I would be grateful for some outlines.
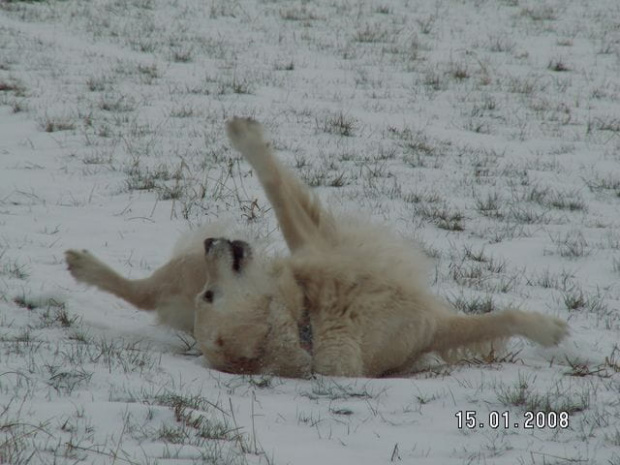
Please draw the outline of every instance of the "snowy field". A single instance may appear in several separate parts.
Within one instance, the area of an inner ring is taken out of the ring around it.
[[[615,0],[312,0],[79,0],[28,2],[0,0],[0,464],[381,464],[620,464],[620,4]],[[572,335],[556,349],[544,349],[519,340],[512,340],[505,355],[449,366],[433,365],[406,379],[333,379],[295,380],[227,375],[207,368],[190,338],[155,325],[154,318],[109,295],[76,284],[64,267],[63,250],[85,247],[129,277],[143,277],[166,260],[179,234],[195,226],[223,219],[270,236],[282,248],[274,217],[248,165],[228,145],[222,125],[231,115],[253,116],[266,125],[282,158],[336,211],[355,212],[388,225],[419,244],[433,260],[428,279],[434,291],[465,313],[491,312],[513,305],[568,319]]]

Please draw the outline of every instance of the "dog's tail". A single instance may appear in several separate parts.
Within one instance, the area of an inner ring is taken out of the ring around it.
[[[514,309],[510,309],[505,311],[480,315],[452,315],[443,317],[438,323],[432,343],[429,351],[437,352],[446,362],[452,362],[474,357],[484,360],[491,361],[501,357],[505,349],[506,341],[510,338],[516,336],[524,337],[545,347],[557,345],[568,333],[568,325],[560,319],[533,312],[526,312]]]

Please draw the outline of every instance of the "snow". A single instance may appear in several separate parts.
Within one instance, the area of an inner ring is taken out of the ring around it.
[[[60,464],[285,463],[547,464],[551,463],[620,464],[620,288],[620,164],[620,8],[616,1],[489,0],[390,1],[186,0],[70,0],[42,2],[0,1],[0,463]],[[202,224],[225,220],[232,230],[255,231],[283,250],[275,219],[251,170],[227,144],[223,122],[233,115],[252,116],[265,124],[281,157],[336,210],[381,222],[414,240],[435,260],[428,279],[434,291],[462,310],[518,306],[567,319],[572,335],[557,348],[544,349],[519,340],[511,341],[506,359],[445,366],[435,363],[404,379],[296,379],[233,376],[208,369],[189,338],[156,325],[153,317],[111,296],[76,284],[65,269],[62,252],[69,248],[86,248],[128,277],[145,276],[168,258],[179,236]],[[569,428],[524,428],[526,410],[570,410]],[[458,429],[456,413],[474,411],[482,427]],[[489,413],[510,414],[511,428],[490,428]]]

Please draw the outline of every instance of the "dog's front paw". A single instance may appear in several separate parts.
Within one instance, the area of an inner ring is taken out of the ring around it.
[[[528,324],[527,336],[532,340],[545,347],[557,346],[569,333],[569,328],[566,322],[558,318],[538,314],[534,314]]]
[[[251,157],[258,153],[266,147],[266,142],[264,142],[262,125],[256,121],[250,118],[243,118],[235,117],[228,121],[226,127],[228,137],[233,147],[247,157]]]
[[[65,252],[65,260],[67,264],[69,271],[73,274],[74,272],[79,274],[84,267],[86,262],[88,262],[92,256],[87,250],[82,250],[80,251],[71,249],[66,251]]]
[[[102,265],[95,257],[85,250],[68,250],[64,252],[68,270],[77,281],[95,285],[98,281],[99,276],[102,270]]]

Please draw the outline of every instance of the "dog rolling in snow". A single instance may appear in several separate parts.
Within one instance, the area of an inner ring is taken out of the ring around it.
[[[321,206],[319,200],[276,159],[268,143],[264,140],[261,125],[250,119],[235,118],[228,123],[227,132],[232,144],[252,166],[275,212],[290,253],[284,257],[271,257],[253,250],[247,242],[213,235],[205,240],[200,255],[193,247],[190,254],[174,258],[145,280],[125,280],[87,252],[67,251],[66,256],[70,271],[76,279],[114,294],[143,309],[157,309],[161,322],[193,333],[204,355],[213,367],[233,373],[265,373],[304,378],[312,373],[337,376],[374,377],[409,373],[422,354],[436,353],[449,362],[465,353],[474,353],[513,336],[522,336],[545,346],[557,345],[568,333],[567,323],[554,317],[512,309],[497,313],[472,316],[458,315],[432,294],[425,283],[424,260],[409,244],[390,232],[362,221],[337,218]]]

